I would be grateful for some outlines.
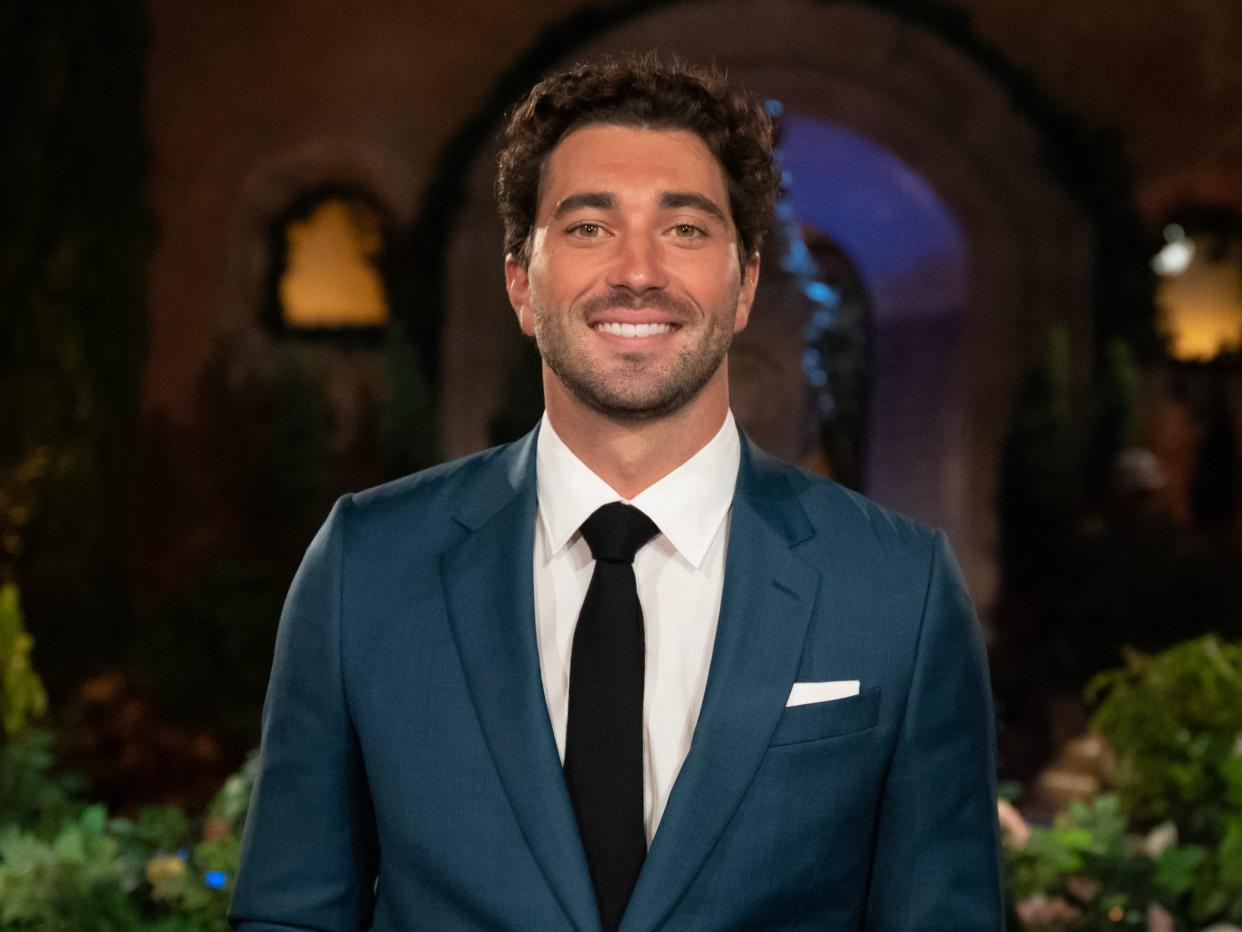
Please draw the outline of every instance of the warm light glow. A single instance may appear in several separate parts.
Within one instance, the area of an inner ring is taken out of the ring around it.
[[[1189,240],[1181,240],[1167,243],[1153,259],[1152,264],[1153,270],[1158,274],[1164,276],[1176,276],[1182,274],[1190,265],[1193,260],[1195,249],[1193,241]]]
[[[1168,336],[1172,355],[1184,361],[1208,361],[1222,353],[1242,349],[1242,240],[1209,257],[1201,243],[1195,248],[1183,273],[1160,279],[1157,296],[1161,311],[1161,326]],[[1193,237],[1180,242],[1193,243]]]
[[[1189,266],[1194,258],[1195,246],[1193,240],[1187,238],[1184,228],[1179,224],[1169,224],[1164,228],[1163,233],[1166,244],[1151,261],[1151,266],[1156,273],[1163,276],[1174,276],[1182,274]]]
[[[296,328],[326,328],[382,326],[388,322],[389,313],[381,276],[373,263],[382,245],[380,218],[373,210],[338,199],[323,201],[306,220],[291,222],[286,228],[288,264],[278,283],[285,325]]]

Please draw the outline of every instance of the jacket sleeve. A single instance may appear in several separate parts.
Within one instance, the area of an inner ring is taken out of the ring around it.
[[[996,810],[994,726],[987,663],[982,634],[959,570],[943,532],[936,533],[914,668],[904,714],[886,779],[875,835],[865,928],[877,932],[990,932],[1004,928],[999,836]]]
[[[346,598],[342,579],[345,529],[351,499],[340,498],[309,548],[290,588],[279,624],[273,665],[263,712],[259,769],[244,832],[242,856],[229,917],[234,928],[251,932],[266,932],[284,929],[350,931],[370,928],[378,853],[373,815],[359,748],[346,706],[341,659],[342,607]]]

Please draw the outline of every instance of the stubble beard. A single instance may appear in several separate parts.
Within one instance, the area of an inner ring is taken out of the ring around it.
[[[626,305],[622,299],[598,299],[565,315],[556,315],[537,303],[534,307],[535,341],[544,362],[576,400],[610,419],[622,421],[648,421],[670,416],[696,398],[722,365],[731,344],[736,306],[736,295],[727,313],[706,315],[680,299],[665,295],[658,304],[676,312],[682,328],[705,317],[706,324],[697,340],[679,350],[675,358],[661,367],[646,352],[620,353],[620,364],[603,371],[598,360],[576,346],[574,330],[588,338],[586,322],[589,311]]]

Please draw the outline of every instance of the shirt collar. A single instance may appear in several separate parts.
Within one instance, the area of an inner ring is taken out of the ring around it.
[[[713,539],[732,502],[740,460],[740,440],[731,410],[715,436],[688,460],[628,502],[647,514],[677,551],[696,568],[700,566]],[[545,561],[568,545],[583,523],[600,506],[624,499],[579,459],[556,434],[545,411],[536,443],[536,475],[538,507],[548,546]]]

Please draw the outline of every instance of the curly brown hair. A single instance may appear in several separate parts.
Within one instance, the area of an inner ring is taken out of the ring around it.
[[[504,231],[504,249],[524,266],[529,262],[529,237],[535,221],[543,166],[549,153],[571,131],[587,124],[607,124],[662,129],[687,129],[697,133],[717,159],[726,176],[732,218],[739,235],[742,266],[748,257],[759,251],[770,223],[781,177],[773,159],[773,121],[751,94],[729,87],[716,67],[696,66],[677,61],[664,63],[651,54],[642,56],[604,57],[544,77],[513,110],[504,133],[505,146],[499,157],[496,193]]]

